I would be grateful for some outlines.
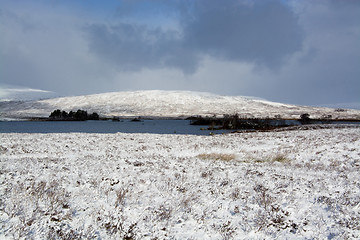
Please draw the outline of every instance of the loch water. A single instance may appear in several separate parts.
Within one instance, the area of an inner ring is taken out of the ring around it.
[[[138,121],[122,120],[120,121],[4,121],[0,122],[0,133],[69,133],[73,132],[84,133],[115,133],[119,132],[124,133],[143,133],[166,134],[180,134],[203,135],[208,135],[212,133],[218,134],[230,132],[229,130],[218,130],[214,131],[206,130],[200,130],[208,127],[206,126],[198,126],[190,125],[190,121],[186,120],[146,120]]]

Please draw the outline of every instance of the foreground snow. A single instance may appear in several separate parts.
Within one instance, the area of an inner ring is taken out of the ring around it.
[[[0,158],[1,164],[1,182],[0,237],[40,239],[72,239],[76,238],[97,239],[272,239],[360,239],[360,128],[347,128],[343,129],[327,129],[300,131],[268,132],[258,132],[227,135],[205,136],[136,134],[1,134]]]

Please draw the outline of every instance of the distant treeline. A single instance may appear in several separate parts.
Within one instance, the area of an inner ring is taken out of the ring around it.
[[[73,111],[68,112],[57,109],[52,112],[49,117],[50,120],[59,121],[78,121],[95,120],[99,120],[99,115],[95,112],[91,113],[93,114],[88,114],[87,111],[81,110],[80,109],[75,112]]]
[[[264,119],[256,118],[240,118],[238,114],[233,115],[225,115],[221,118],[217,117],[192,117],[190,125],[209,125],[209,130],[224,129],[231,130],[248,129],[265,130],[287,125],[285,120]]]
[[[208,129],[211,130],[223,129],[232,130],[239,130],[243,129],[247,130],[251,129],[256,130],[270,130],[275,128],[291,126],[295,125],[316,124],[322,124],[335,122],[337,120],[331,120],[331,116],[327,116],[322,119],[311,119],[308,113],[301,114],[299,119],[295,119],[289,120],[283,119],[279,116],[273,119],[269,118],[241,118],[238,114],[230,115],[225,115],[222,117],[203,117],[201,116],[188,118],[191,120],[191,125],[209,125]]]

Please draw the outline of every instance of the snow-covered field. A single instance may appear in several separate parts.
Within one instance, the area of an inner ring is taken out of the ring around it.
[[[0,134],[1,187],[0,238],[53,239],[254,239],[360,239],[360,128],[353,128],[241,133],[236,134],[208,136],[138,134],[81,134],[77,133],[63,134]]]

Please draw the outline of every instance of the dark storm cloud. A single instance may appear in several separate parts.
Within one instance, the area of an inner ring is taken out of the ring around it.
[[[86,28],[89,44],[90,51],[103,58],[105,61],[109,61],[116,65],[117,68],[121,70],[136,71],[142,68],[180,67],[186,72],[193,72],[197,63],[195,53],[188,50],[179,39],[178,33],[170,30],[164,31],[159,28],[153,29],[144,25],[121,23],[116,25],[110,26],[103,24],[95,24],[91,25]]]
[[[301,49],[303,37],[302,30],[299,26],[293,12],[286,6],[279,1],[256,1],[251,5],[247,5],[236,0],[224,1],[219,4],[219,1],[211,0],[205,1],[196,1],[195,6],[194,19],[184,23],[185,40],[187,45],[199,50],[204,53],[209,54],[229,60],[254,62],[271,66],[279,65],[285,57]]]
[[[144,68],[152,68],[173,67],[181,69],[186,73],[192,73],[196,71],[201,56],[208,55],[226,60],[237,61],[249,61],[272,68],[280,66],[283,62],[284,58],[301,49],[303,37],[302,30],[298,24],[296,17],[289,7],[278,1],[255,2],[251,4],[247,4],[234,0],[223,1],[207,0],[200,0],[196,1],[190,1],[176,2],[179,4],[167,5],[177,9],[172,10],[178,12],[180,24],[180,30],[165,30],[161,28],[155,28],[137,23],[121,23],[116,25],[94,24],[87,27],[86,31],[88,38],[90,51],[106,60],[111,60],[119,69],[135,71]]]

